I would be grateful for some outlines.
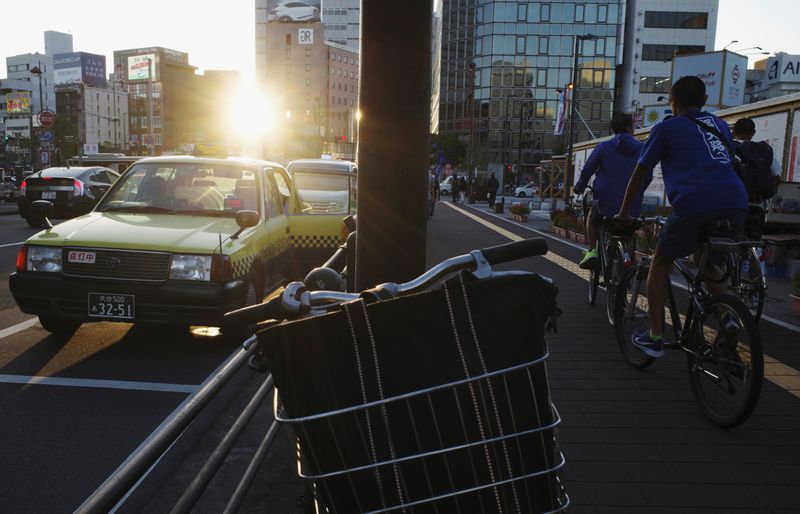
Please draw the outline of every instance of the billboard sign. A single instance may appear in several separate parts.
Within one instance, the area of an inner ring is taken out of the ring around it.
[[[767,84],[771,84],[779,82],[791,82],[795,83],[800,82],[800,55],[792,55],[784,53],[778,53],[777,55],[768,59],[767,64],[767,72],[765,82]]]
[[[150,80],[157,80],[157,67],[156,54],[143,54],[139,55],[129,56],[127,62],[127,81]],[[151,77],[151,72],[153,76]]]
[[[673,58],[672,83],[685,76],[696,76],[704,81],[708,98],[707,105],[714,106],[718,108],[739,106],[744,102],[745,77],[747,66],[747,57],[727,51],[719,51],[700,54],[678,55]]]
[[[7,114],[29,114],[31,109],[30,102],[30,92],[17,92],[15,93],[10,93],[6,94]]]
[[[267,0],[267,21],[271,23],[275,22],[282,23],[313,23],[321,21],[321,0]]]
[[[54,84],[60,84],[82,82],[91,86],[103,86],[107,84],[106,75],[106,60],[105,56],[83,52],[73,52],[64,54],[56,54],[54,57],[53,70],[54,68]]]
[[[647,105],[643,107],[643,127],[650,127],[664,120],[667,115],[672,115],[672,111],[670,105],[660,104],[653,105]]]

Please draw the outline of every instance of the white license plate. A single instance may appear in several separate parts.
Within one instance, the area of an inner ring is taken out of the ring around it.
[[[134,295],[124,294],[102,293],[88,293],[88,315],[93,318],[119,319],[134,320]]]
[[[68,262],[70,263],[91,264],[95,264],[96,256],[95,252],[77,251],[69,251],[68,256]]]
[[[41,195],[42,200],[43,199],[56,199],[56,192],[54,191],[43,191]]]

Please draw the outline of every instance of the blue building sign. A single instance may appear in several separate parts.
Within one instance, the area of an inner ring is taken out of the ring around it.
[[[75,52],[71,53],[59,54],[54,55],[54,84],[62,84],[82,82],[90,86],[104,86],[107,84],[106,69],[106,56],[82,52]]]

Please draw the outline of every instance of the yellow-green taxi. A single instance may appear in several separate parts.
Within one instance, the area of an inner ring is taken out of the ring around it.
[[[17,270],[10,278],[10,289],[22,312],[37,315],[45,329],[53,333],[70,334],[85,321],[106,321],[167,323],[183,325],[221,326],[223,313],[259,301],[268,289],[289,278],[300,278],[334,251],[343,238],[341,215],[312,214],[308,205],[300,199],[286,170],[277,163],[249,159],[172,156],[141,159],[130,167],[90,213],[46,229],[27,240],[17,256]]]

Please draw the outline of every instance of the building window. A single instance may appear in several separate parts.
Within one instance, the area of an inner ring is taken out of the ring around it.
[[[516,39],[516,53],[519,54],[524,54],[525,52],[526,41],[526,37],[524,36],[517,36]]]
[[[292,43],[292,38],[291,34],[286,34],[285,37],[285,44],[287,45],[291,45]]]
[[[548,45],[549,41],[547,37],[540,37],[539,40],[539,54],[547,54],[548,52]]]
[[[310,64],[306,64],[305,68],[307,73],[311,71],[311,67]]]
[[[542,86],[546,86],[547,80],[547,69],[541,69],[537,70],[537,86],[542,87]]]
[[[598,23],[607,23],[608,19],[608,6],[603,4],[598,6]]]
[[[540,9],[540,21],[543,22],[549,22],[550,20],[550,4],[541,4]]]
[[[642,50],[642,60],[647,61],[671,61],[674,55],[701,53],[705,52],[705,47],[701,45],[670,45],[644,44]]]
[[[308,79],[305,80],[305,85],[306,87],[310,87],[311,83],[312,82]]]
[[[591,119],[594,120],[599,120],[601,119],[603,103],[601,102],[593,102],[591,105]]]
[[[289,60],[291,59],[291,48],[286,48],[285,51],[285,57],[288,61]]]
[[[310,49],[306,49],[305,51],[305,55],[306,57],[310,57],[311,55],[311,51]]]
[[[678,12],[656,11],[645,11],[645,27],[650,28],[698,29],[706,29],[708,24],[708,12]]]
[[[606,39],[604,38],[599,38],[595,43],[595,55],[604,55],[606,50]]]
[[[579,4],[575,6],[575,22],[584,22],[585,12],[585,7],[583,4]]]
[[[593,82],[592,86],[595,88],[599,88],[603,87],[603,80],[604,74],[603,70],[594,70],[593,73]]]
[[[671,86],[671,79],[668,77],[641,77],[639,84],[639,93],[651,93],[668,94]]]
[[[527,21],[527,4],[518,4],[517,9],[517,21]]]

